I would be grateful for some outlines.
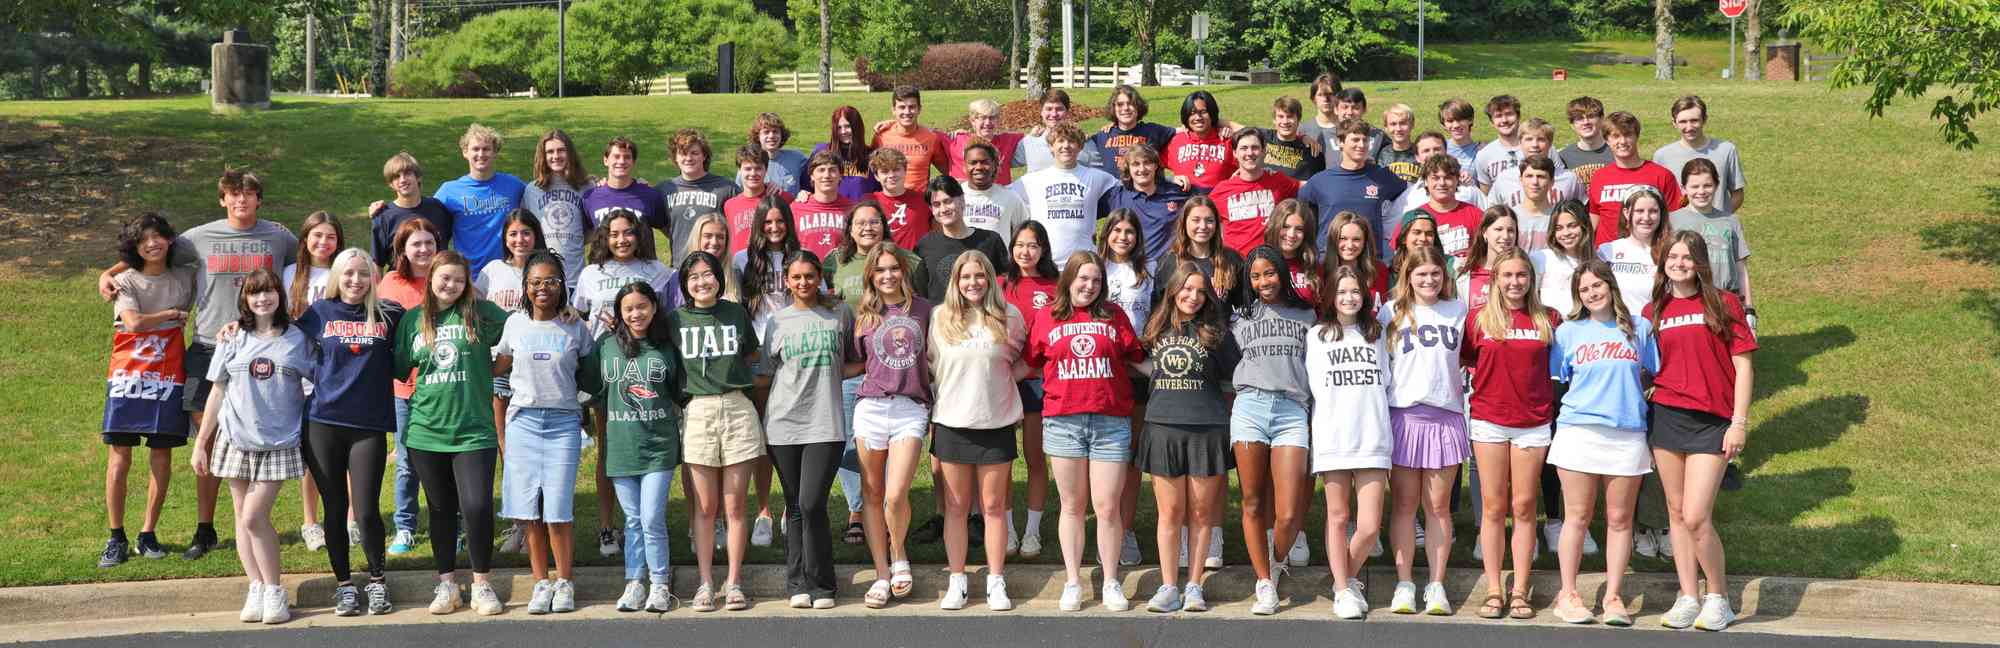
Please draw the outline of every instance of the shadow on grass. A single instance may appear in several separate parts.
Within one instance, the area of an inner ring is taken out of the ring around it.
[[[1760,336],[1757,340],[1759,349],[1755,354],[1754,399],[1761,400],[1790,387],[1806,383],[1809,377],[1802,366],[1807,360],[1831,350],[1851,345],[1858,339],[1850,326],[1839,324],[1822,327],[1814,331],[1785,335]]]
[[[1979,190],[1985,202],[1986,218],[1961,220],[1929,226],[1918,232],[1923,249],[1936,252],[1945,258],[1990,267],[2000,266],[2000,185],[1984,185]],[[1959,306],[1985,320],[1996,334],[2000,334],[2000,292],[1981,288],[1962,289]],[[2000,342],[1989,343],[1989,352],[2000,357]]]
[[[1847,430],[1866,421],[1871,399],[1860,394],[1842,394],[1816,399],[1787,410],[1765,420],[1752,435],[1740,459],[1742,469],[1752,473],[1773,457],[1797,451],[1828,446]]]

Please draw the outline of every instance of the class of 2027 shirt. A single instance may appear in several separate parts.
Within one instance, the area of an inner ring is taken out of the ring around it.
[[[1042,413],[1044,417],[1080,414],[1099,414],[1111,416],[1130,416],[1134,403],[1129,364],[1141,359],[1143,352],[1136,333],[1122,310],[1107,302],[1108,317],[1100,320],[1084,309],[1074,310],[1068,319],[1056,319],[1052,310],[1036,313],[1030,328],[1026,360],[1042,374],[1045,395]]]
[[[1214,348],[1204,345],[1194,322],[1187,322],[1156,340],[1148,351],[1152,363],[1151,390],[1145,417],[1147,422],[1183,426],[1224,426],[1230,422],[1230,404],[1226,396],[1226,388],[1242,356],[1235,338],[1226,331],[1220,331]]]

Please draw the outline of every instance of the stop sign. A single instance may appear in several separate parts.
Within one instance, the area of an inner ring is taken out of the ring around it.
[[[1736,18],[1740,16],[1746,11],[1748,0],[1719,0],[1719,11],[1725,16],[1731,18]]]

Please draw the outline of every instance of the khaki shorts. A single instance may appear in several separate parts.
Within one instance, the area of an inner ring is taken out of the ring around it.
[[[722,395],[695,396],[685,408],[685,423],[682,444],[683,463],[707,467],[723,467],[753,460],[765,454],[765,436],[754,406],[740,390]]]

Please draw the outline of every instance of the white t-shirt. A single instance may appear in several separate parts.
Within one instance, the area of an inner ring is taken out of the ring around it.
[[[1511,146],[1496,138],[1482,147],[1474,159],[1471,171],[1475,185],[1492,187],[1505,172],[1518,168],[1520,160],[1524,157],[1518,144]]]
[[[514,356],[509,377],[513,392],[508,409],[525,408],[580,409],[576,377],[578,364],[589,351],[592,339],[584,322],[536,321],[528,313],[518,312],[508,316],[502,335],[493,348],[494,356]]]
[[[1385,338],[1390,355],[1391,375],[1390,407],[1405,408],[1420,404],[1456,412],[1464,410],[1464,387],[1459,354],[1465,339],[1464,327],[1468,312],[1464,301],[1457,300],[1441,301],[1428,306],[1417,304],[1411,308],[1411,321],[1405,322],[1400,330],[1387,330],[1395,316],[1395,301],[1386,302],[1377,312],[1378,320],[1385,325]]]
[[[1648,246],[1641,244],[1629,237],[1625,237],[1600,245],[1597,252],[1599,258],[1611,264],[1622,300],[1632,315],[1642,314],[1645,305],[1651,301],[1654,281],[1658,268]]]
[[[1525,194],[1520,181],[1519,167],[1503,173],[1493,181],[1487,195],[1493,203],[1514,207],[1523,203]],[[1550,184],[1551,195],[1548,202],[1552,205],[1571,199],[1580,199],[1584,196],[1586,188],[1573,173],[1566,171],[1559,171]]]
[[[935,378],[933,385],[936,397],[931,419],[942,426],[978,429],[1011,428],[1022,419],[1023,409],[1013,377],[1014,367],[1021,362],[1027,343],[1027,329],[1020,312],[1007,304],[1006,340],[996,339],[984,323],[966,325],[964,341],[948,342],[940,334],[943,308],[933,312],[926,351],[929,365]]]
[[[520,269],[513,266],[502,259],[494,259],[482,268],[474,284],[481,296],[510,313],[523,311],[522,298],[523,275]]]
[[[993,232],[998,235],[1004,244],[1010,243],[1014,232],[1027,218],[1027,207],[1021,196],[1013,189],[1017,184],[1009,186],[993,186],[984,191],[975,190],[968,184],[964,186],[963,219],[967,225]]]
[[[329,268],[311,267],[308,274],[308,286],[302,304],[295,304],[290,301],[293,287],[297,264],[290,264],[285,267],[280,275],[282,289],[287,300],[287,306],[293,308],[303,308],[323,298],[330,278],[330,272]]]
[[[1152,309],[1152,296],[1155,277],[1149,273],[1142,282],[1133,267],[1128,263],[1105,262],[1106,299],[1119,306],[1128,316],[1134,331],[1143,331]]]
[[[664,296],[672,286],[673,272],[664,264],[656,260],[612,261],[588,265],[580,273],[578,284],[572,287],[572,306],[579,311],[587,314],[592,338],[602,335],[611,330],[605,323],[615,312],[615,298],[618,290],[627,284],[639,281],[646,282]]]
[[[1324,325],[1314,325],[1306,335],[1305,365],[1314,405],[1311,426],[1312,471],[1316,473],[1336,470],[1389,469],[1394,444],[1389,415],[1389,385],[1392,368],[1386,346],[1386,334],[1369,343],[1356,326],[1345,326],[1340,340],[1327,339],[1331,334]]]
[[[1543,249],[1530,253],[1530,259],[1536,270],[1538,298],[1541,304],[1556,311],[1567,318],[1574,306],[1573,292],[1571,287],[1573,275],[1581,263],[1552,249]]]
[[[1100,212],[1100,198],[1120,185],[1115,178],[1099,169],[1079,166],[1071,169],[1052,167],[1021,176],[1013,186],[1019,190],[1027,207],[1028,220],[1039,222],[1048,230],[1051,258],[1060,270],[1073,252],[1091,250]]]
[[[1512,205],[1516,214],[1517,234],[1516,245],[1526,253],[1531,255],[1548,247],[1553,219],[1553,212],[1532,212],[1520,205]]]

